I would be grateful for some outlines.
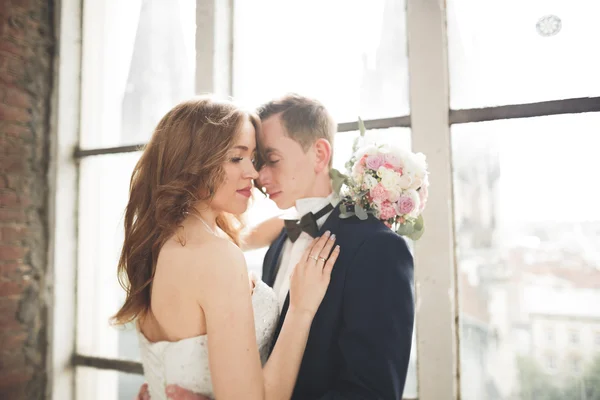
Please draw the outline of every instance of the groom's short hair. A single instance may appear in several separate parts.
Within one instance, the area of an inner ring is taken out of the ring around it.
[[[337,126],[333,118],[322,103],[314,99],[299,95],[295,93],[289,93],[280,98],[275,99],[259,107],[257,112],[261,120],[263,121],[274,115],[279,115],[289,137],[299,143],[305,151],[320,138],[328,140],[333,147]]]

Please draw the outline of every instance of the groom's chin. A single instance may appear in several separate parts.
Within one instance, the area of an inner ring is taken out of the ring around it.
[[[283,210],[294,206],[296,204],[288,204],[290,203],[280,191],[279,193],[278,193],[274,195],[270,195],[269,198],[276,204],[278,208]]]

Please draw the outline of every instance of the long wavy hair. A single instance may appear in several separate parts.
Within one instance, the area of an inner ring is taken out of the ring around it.
[[[218,101],[208,97],[202,97],[180,103],[167,113],[158,124],[134,169],[130,181],[129,198],[124,217],[124,241],[118,265],[119,282],[126,292],[126,301],[113,318],[114,324],[124,324],[146,314],[150,307],[151,289],[159,253],[165,242],[176,234],[187,214],[199,202],[209,203],[225,177],[223,166],[226,161],[228,151],[232,148],[243,123],[247,118],[251,121],[258,135],[260,124],[257,115],[242,110],[228,102]],[[216,219],[217,226],[239,245],[240,216],[222,213]],[[181,244],[185,245],[184,240],[178,235]]]

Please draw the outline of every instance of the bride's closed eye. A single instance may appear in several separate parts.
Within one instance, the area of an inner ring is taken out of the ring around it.
[[[244,157],[233,157],[229,160],[234,163],[238,163],[244,160],[246,158]],[[256,158],[254,157],[253,156],[250,160],[252,164],[256,165]]]

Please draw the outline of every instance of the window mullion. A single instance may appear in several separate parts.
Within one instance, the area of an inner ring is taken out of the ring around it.
[[[407,0],[407,15],[410,85],[410,100],[413,149],[427,155],[431,188],[427,207],[424,213],[425,233],[415,246],[415,267],[418,398],[422,400],[445,400],[456,399],[458,395],[458,351],[456,289],[456,273],[454,255],[453,190],[449,120],[449,88],[446,29],[445,2],[441,0]]]

